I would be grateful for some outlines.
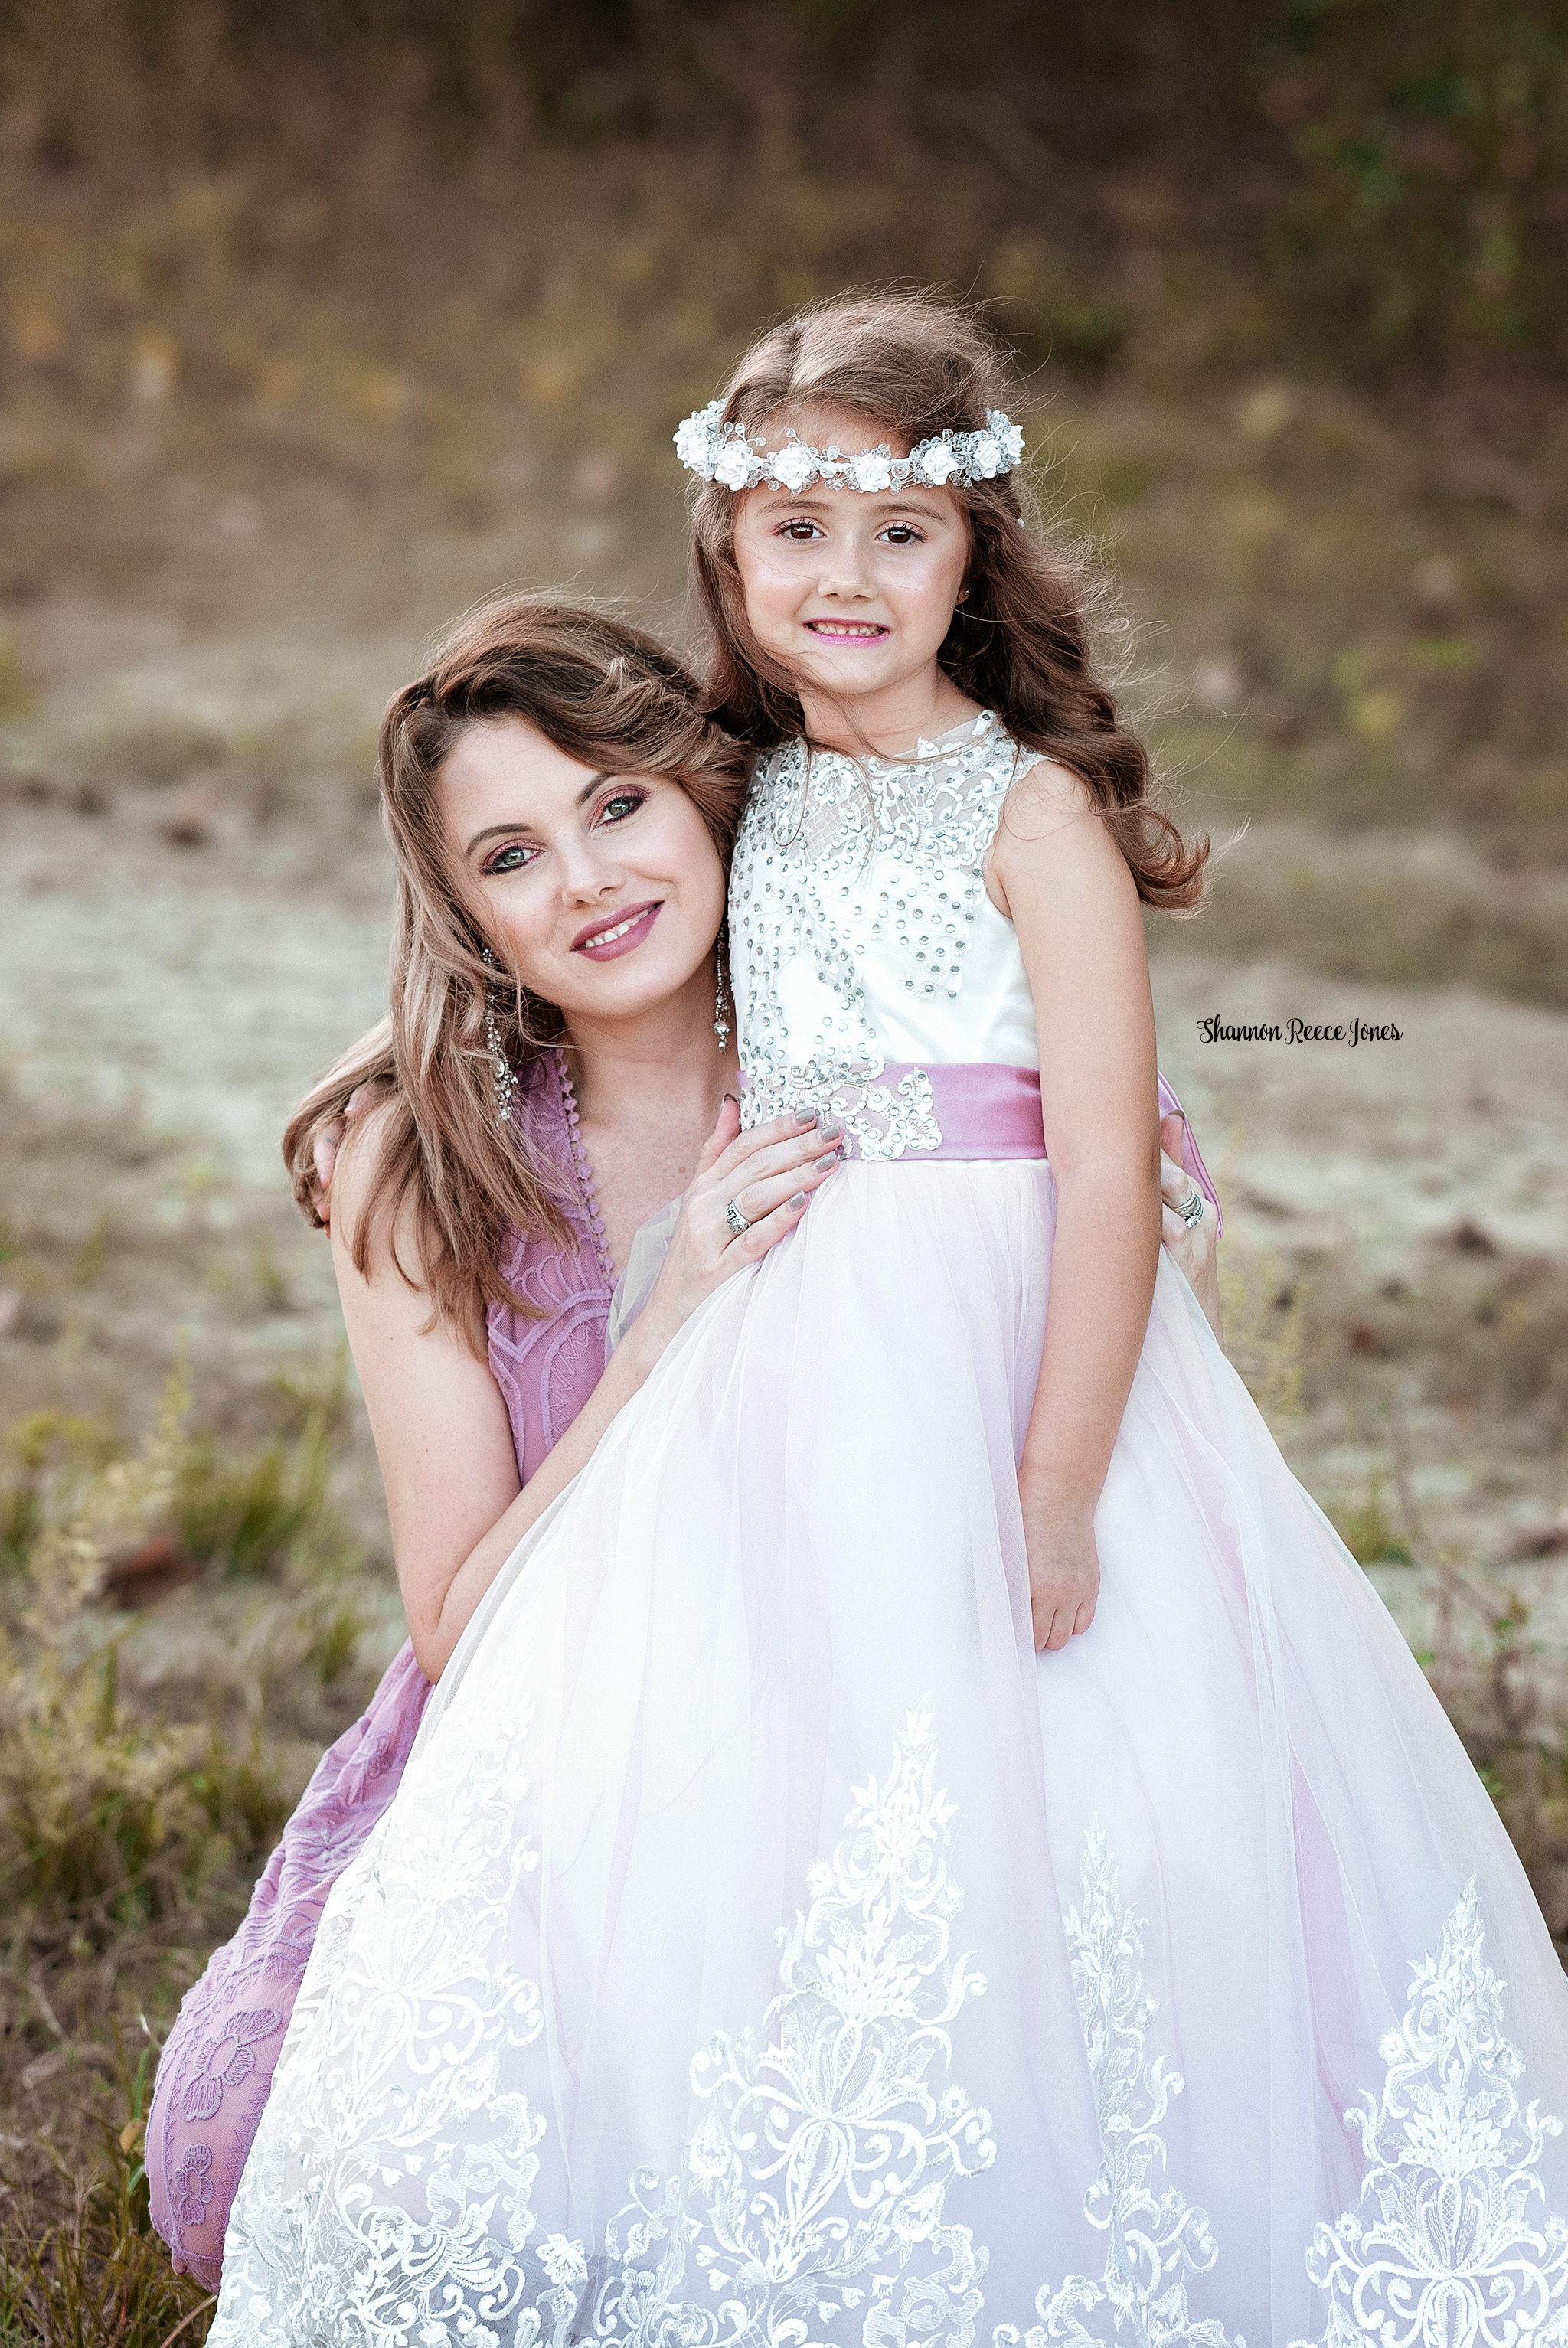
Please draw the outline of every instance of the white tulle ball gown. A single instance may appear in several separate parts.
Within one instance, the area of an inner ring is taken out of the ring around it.
[[[1383,1606],[1280,1456],[1179,1274],[1162,1259],[1148,1334],[1096,1522],[1103,1586],[1094,1626],[1057,1655],[1033,1653],[1015,1467],[1036,1386],[1049,1282],[1055,1189],[1039,1138],[1033,1011],[1016,945],[979,878],[1016,753],[985,718],[906,766],[870,765],[865,785],[791,747],[764,762],[737,859],[730,921],[749,1119],[806,1098],[838,1109],[857,1149],[788,1242],[708,1302],[505,1571],[437,1689],[398,1797],[333,1895],[232,2217],[215,2343],[519,2348],[535,2341],[956,2348],[964,2343],[1377,2341],[1384,2348],[1500,2348],[1568,2337],[1568,1998],[1549,1936],[1488,1797]]]

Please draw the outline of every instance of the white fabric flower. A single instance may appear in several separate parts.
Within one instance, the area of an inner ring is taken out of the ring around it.
[[[922,458],[922,469],[926,481],[938,485],[944,483],[956,466],[957,458],[950,443],[944,440],[934,440],[927,446]]]
[[[992,478],[1004,468],[1003,451],[999,441],[994,435],[987,433],[976,437],[972,454],[973,469],[979,478]]]
[[[727,442],[714,461],[713,478],[733,489],[739,490],[750,485],[752,453],[743,439],[737,438]]]
[[[875,451],[869,451],[857,456],[853,461],[853,475],[855,485],[860,490],[869,492],[886,490],[892,487],[892,479],[890,462],[886,457]]]
[[[706,473],[708,469],[710,432],[714,418],[711,408],[689,416],[677,428],[674,436],[676,450],[682,464],[691,469]]]
[[[998,417],[996,421],[996,437],[1006,455],[1008,469],[1018,464],[1023,457],[1024,438],[1022,427]]]
[[[800,493],[817,469],[816,451],[799,443],[789,443],[771,456],[770,469],[773,478],[792,493]]]

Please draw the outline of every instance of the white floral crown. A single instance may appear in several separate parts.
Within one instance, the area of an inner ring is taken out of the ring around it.
[[[851,455],[834,446],[820,450],[800,442],[791,430],[781,448],[769,450],[738,422],[723,423],[723,401],[717,399],[682,422],[673,438],[681,464],[706,480],[716,480],[737,492],[763,484],[799,494],[818,479],[826,487],[873,493],[902,489],[908,484],[961,487],[1007,474],[1023,456],[1023,433],[1002,411],[987,411],[985,428],[978,432],[945,432],[918,443],[905,458],[893,458],[886,442],[871,450]]]

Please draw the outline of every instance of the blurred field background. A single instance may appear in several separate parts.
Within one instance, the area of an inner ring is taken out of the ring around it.
[[[1225,1199],[1229,1342],[1291,1457],[1397,1612],[1471,1746],[1568,1949],[1568,10],[1557,0],[1126,0],[1119,9],[915,0],[608,0],[550,9],[532,0],[12,0],[0,17],[0,2344],[197,2342],[208,2317],[149,2240],[137,2130],[160,2041],[211,1945],[226,1936],[316,1754],[356,1714],[403,1633],[372,1454],[343,1349],[325,1246],[292,1218],[275,1147],[291,1100],[382,1007],[388,874],[369,772],[377,711],[436,623],[502,581],[634,597],[685,633],[683,503],[668,438],[767,314],[843,285],[915,279],[981,300],[1027,369],[1035,491],[1119,576],[1136,627],[1134,697],[1188,819],[1230,841],[1206,916],[1152,927],[1163,1064],[1185,1096]],[[1202,1044],[1198,1019],[1392,1020],[1402,1040],[1357,1048]]]

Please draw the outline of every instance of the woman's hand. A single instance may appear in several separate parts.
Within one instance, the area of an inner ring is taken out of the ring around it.
[[[312,1149],[315,1176],[311,1188],[311,1203],[322,1226],[330,1228],[330,1193],[337,1153],[351,1121],[360,1114],[370,1099],[370,1087],[363,1085],[356,1087],[345,1106],[343,1114],[320,1126],[313,1136]]]
[[[1185,1119],[1174,1111],[1161,1120],[1161,1242],[1193,1291],[1217,1340],[1223,1344],[1217,1262],[1217,1218],[1215,1209],[1181,1161]],[[1202,1199],[1202,1219],[1189,1227],[1179,1210],[1197,1190]]]
[[[756,1262],[797,1226],[811,1197],[840,1162],[841,1125],[785,1117],[741,1135],[738,1106],[727,1096],[714,1132],[700,1155],[697,1171],[685,1195],[666,1254],[648,1302],[624,1340],[649,1367],[694,1311],[725,1281]],[[727,1209],[732,1200],[749,1228],[738,1234],[727,1221]]]
[[[1094,1535],[1092,1507],[1068,1507],[1045,1479],[1031,1476],[1026,1462],[1018,1478],[1028,1566],[1034,1642],[1037,1651],[1059,1651],[1071,1636],[1086,1632],[1094,1619],[1099,1585],[1099,1567]]]

